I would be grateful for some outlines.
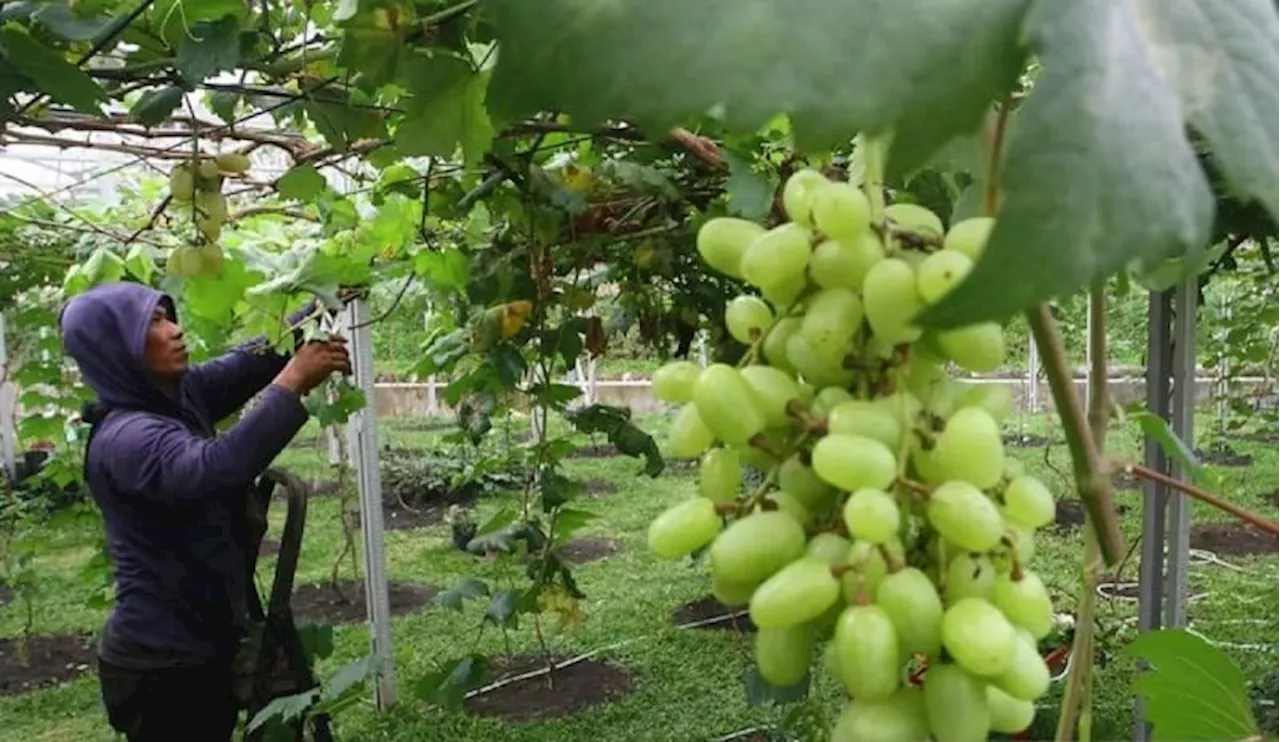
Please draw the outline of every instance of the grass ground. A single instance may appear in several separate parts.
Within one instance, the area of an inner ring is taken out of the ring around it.
[[[441,711],[414,699],[413,683],[439,662],[469,650],[487,654],[534,652],[538,643],[528,620],[504,634],[493,628],[478,632],[485,603],[468,603],[460,613],[435,607],[395,620],[393,631],[402,702],[388,713],[376,714],[367,706],[352,707],[339,718],[341,739],[398,742],[571,742],[701,742],[776,720],[778,711],[747,706],[741,680],[752,655],[750,639],[730,632],[674,629],[670,618],[673,607],[707,594],[709,582],[701,569],[655,559],[644,549],[645,530],[651,517],[693,491],[693,476],[669,470],[655,480],[639,474],[639,462],[626,458],[581,458],[566,462],[570,475],[613,481],[618,492],[578,504],[598,516],[576,535],[614,538],[623,546],[617,554],[575,569],[586,598],[582,626],[562,632],[550,630],[545,639],[554,651],[573,654],[610,646],[599,657],[623,664],[633,676],[635,691],[623,699],[553,720],[510,724],[460,711]],[[1278,598],[1275,553],[1196,564],[1191,570],[1191,627],[1225,646],[1250,681],[1275,671]],[[5,738],[33,742],[106,742],[113,739],[100,712],[94,675],[87,674],[71,682],[18,696],[0,697],[0,721]],[[78,568],[93,556],[94,526],[92,520],[51,534],[52,545],[40,558],[41,596],[34,609],[37,633],[95,632],[105,614],[86,605],[90,588],[77,577]],[[504,584],[518,567],[483,561],[452,549],[446,525],[388,533],[386,544],[391,578],[449,587],[468,575]],[[1118,651],[1134,636],[1136,602],[1103,600],[1099,606],[1102,654],[1096,684],[1094,739],[1130,739],[1132,666]],[[1278,474],[1275,444],[1234,443],[1235,448],[1255,456],[1251,468],[1213,469],[1220,495],[1274,518],[1277,514],[1275,495]],[[326,579],[343,540],[336,497],[312,501],[298,584]],[[1062,611],[1073,610],[1082,538],[1078,531],[1040,536],[1033,566],[1056,594]],[[1009,449],[1059,493],[1069,491],[1062,474],[1070,470],[1065,445]],[[318,668],[323,676],[367,652],[368,632],[359,625],[337,628],[335,653]],[[428,450],[436,434],[411,431],[391,420],[379,425],[383,442]],[[325,468],[315,448],[298,447],[286,452],[278,463],[306,475]],[[1123,520],[1124,535],[1133,540],[1140,531],[1140,494],[1117,492],[1117,501],[1133,506]],[[22,608],[16,603],[0,608],[0,637],[16,635],[23,622]],[[1116,432],[1108,444],[1118,457],[1138,457],[1138,441],[1132,434]],[[476,519],[481,522],[514,499],[508,494],[480,500]],[[828,683],[817,686],[817,711],[833,710],[837,691]],[[1196,504],[1194,523],[1229,520],[1227,516]],[[1013,425],[1046,435],[1042,419],[1029,417]],[[1122,580],[1137,581],[1137,556],[1125,566]],[[1057,686],[1043,716],[1052,720]],[[664,419],[645,420],[650,429],[662,427]]]

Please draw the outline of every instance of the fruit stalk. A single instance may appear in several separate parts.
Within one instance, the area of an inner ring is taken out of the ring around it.
[[[1051,391],[1071,455],[1074,475],[1080,499],[1084,503],[1106,565],[1114,565],[1123,557],[1124,547],[1113,502],[1110,479],[1101,461],[1072,379],[1059,329],[1047,305],[1042,304],[1029,311],[1027,316],[1049,381]]]

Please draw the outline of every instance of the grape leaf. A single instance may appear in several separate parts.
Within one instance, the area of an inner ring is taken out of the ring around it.
[[[448,707],[452,707],[460,704],[466,692],[480,685],[490,675],[490,664],[488,658],[483,655],[473,654],[450,661],[438,670],[423,676],[414,683],[415,694],[422,700]]]
[[[1136,0],[1135,15],[1163,73],[1173,83],[1188,121],[1207,138],[1216,160],[1237,192],[1256,200],[1276,219],[1280,198],[1277,118],[1278,60],[1277,17],[1274,4],[1265,0]]]
[[[546,110],[563,110],[583,125],[625,115],[651,131],[663,131],[685,119],[719,108],[731,130],[753,133],[780,111],[789,114],[798,146],[807,149],[847,142],[855,131],[885,129],[907,116],[920,118],[902,144],[902,155],[915,157],[963,130],[973,130],[991,98],[1012,84],[1021,66],[1018,28],[1026,7],[1026,0],[808,0],[798,3],[722,0],[691,3],[680,0],[624,0],[586,5],[578,0],[494,0],[485,6],[491,12],[501,51],[490,88],[490,110],[504,121]]]
[[[773,204],[776,185],[771,179],[753,169],[750,160],[732,151],[724,151],[724,158],[729,167],[729,176],[726,183],[727,205],[730,213],[741,218],[754,221],[762,221],[768,216]]]
[[[1126,416],[1137,423],[1145,437],[1156,441],[1165,454],[1175,459],[1193,481],[1200,479],[1205,470],[1193,451],[1173,430],[1167,421],[1147,409],[1140,403],[1136,403],[1126,410]]]
[[[167,120],[174,109],[182,104],[184,92],[180,86],[170,85],[161,88],[150,90],[143,94],[131,109],[129,114],[131,119],[149,127]]]
[[[221,71],[233,69],[239,60],[240,50],[238,20],[233,16],[227,16],[215,22],[202,22],[194,24],[189,35],[185,35],[178,49],[176,64],[184,77],[191,83],[196,83]]]
[[[1133,687],[1136,693],[1145,697],[1146,720],[1153,725],[1153,739],[1181,742],[1239,740],[1256,738],[1257,732],[1243,675],[1226,653],[1186,630],[1166,629],[1142,634],[1125,649],[1125,654],[1145,660],[1152,668],[1135,676]]]
[[[53,99],[71,106],[85,113],[101,115],[99,102],[107,99],[106,93],[84,71],[67,61],[58,53],[33,39],[24,28],[10,22],[0,29],[0,53],[8,62]]]
[[[89,41],[111,26],[114,20],[108,16],[98,14],[86,15],[73,8],[66,0],[56,0],[41,4],[38,10],[32,14],[31,18],[37,21],[61,38],[74,41]]]
[[[407,113],[395,132],[396,147],[404,154],[412,156],[427,155],[452,157],[461,145],[466,164],[475,164],[488,148],[494,132],[484,105],[484,94],[488,84],[489,72],[476,73],[464,59],[447,56],[439,56],[427,59],[417,59],[408,64],[404,74],[412,97],[407,102]]]
[[[296,166],[281,176],[277,183],[277,190],[280,196],[287,199],[294,199],[302,201],[308,201],[315,198],[328,187],[327,182],[311,163]]]
[[[1045,69],[1019,113],[1019,124],[1008,143],[1002,183],[1007,194],[988,244],[969,276],[941,301],[918,318],[922,324],[943,327],[1000,319],[1050,298],[1071,294],[1095,279],[1115,274],[1133,259],[1158,260],[1193,251],[1207,243],[1214,209],[1210,188],[1184,132],[1177,98],[1155,64],[1129,3],[1093,0],[1064,3],[1039,0],[1028,17],[1028,31]]]
[[[460,611],[465,600],[490,595],[490,589],[487,583],[476,578],[469,577],[463,579],[456,585],[438,594],[433,601],[435,605]]]

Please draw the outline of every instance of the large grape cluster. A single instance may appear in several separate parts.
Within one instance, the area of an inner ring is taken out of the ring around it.
[[[184,277],[219,274],[223,260],[223,253],[217,242],[228,215],[227,200],[222,190],[225,174],[241,174],[248,170],[250,163],[245,155],[238,153],[223,153],[215,157],[179,162],[170,172],[170,199],[180,207],[189,208],[202,241],[197,245],[183,245],[174,249],[168,257],[167,266],[171,273]]]
[[[771,229],[732,216],[710,219],[698,233],[697,248],[708,266],[759,290],[733,299],[724,312],[728,333],[748,348],[739,366],[674,361],[654,373],[653,386],[658,398],[680,406],[664,446],[671,458],[701,458],[698,494],[661,513],[648,528],[649,547],[662,558],[680,558],[706,549],[714,595],[728,606],[747,606],[757,628],[755,655],[760,675],[781,688],[802,681],[823,644],[824,668],[842,684],[850,698],[832,732],[832,742],[964,742],[1028,728],[1051,677],[1036,645],[1053,628],[1054,614],[1046,587],[1027,566],[1034,549],[1034,530],[1054,520],[1054,499],[1044,484],[1005,456],[998,423],[1013,410],[1008,390],[949,379],[946,364],[980,372],[996,369],[1006,353],[1001,326],[988,322],[941,332],[920,328],[914,318],[962,281],[983,249],[993,223],[988,217],[959,221],[946,232],[937,215],[917,205],[895,204],[876,215],[862,190],[809,169],[789,177],[782,194],[788,222]],[[762,485],[751,492],[740,491],[744,463],[768,473]]]

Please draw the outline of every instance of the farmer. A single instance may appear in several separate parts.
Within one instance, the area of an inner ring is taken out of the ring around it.
[[[98,652],[101,690],[110,725],[132,742],[229,742],[239,714],[232,690],[232,662],[247,620],[247,498],[253,484],[309,418],[300,398],[333,374],[351,372],[344,339],[302,344],[290,358],[261,348],[262,338],[205,364],[191,365],[172,299],[139,283],[114,283],[97,287],[69,301],[59,319],[63,344],[97,398],[84,415],[92,427],[86,451],[85,479],[104,517],[108,549],[115,567],[116,603],[102,633]],[[259,402],[232,427],[218,435],[214,423],[235,413],[261,391]]]

